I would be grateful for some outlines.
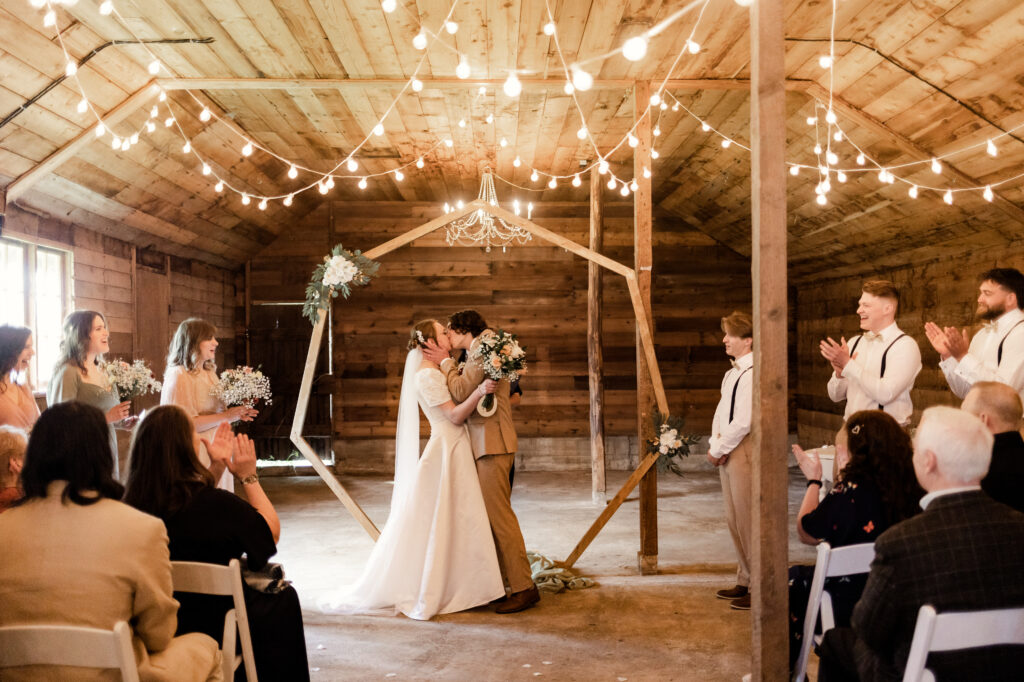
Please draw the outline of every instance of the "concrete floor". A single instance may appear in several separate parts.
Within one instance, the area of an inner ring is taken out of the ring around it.
[[[699,470],[680,478],[671,474],[659,478],[659,575],[640,576],[636,569],[638,514],[635,496],[626,502],[580,559],[574,570],[597,581],[595,588],[543,596],[540,606],[518,614],[498,615],[484,608],[419,622],[400,616],[325,616],[314,609],[319,594],[355,580],[372,547],[370,539],[317,477],[266,478],[266,488],[281,517],[283,528],[278,557],[303,600],[307,644],[313,680],[526,680],[540,677],[552,680],[737,680],[749,670],[750,612],[735,611],[714,596],[715,590],[734,585],[735,559],[725,522],[717,473]],[[591,501],[589,472],[524,472],[516,476],[513,500],[529,549],[558,560],[566,557],[600,511]],[[346,488],[380,526],[385,521],[392,487],[386,476],[343,478]],[[790,516],[794,517],[804,490],[799,472],[791,469]],[[800,544],[791,531],[790,561],[813,563],[813,549]],[[610,495],[626,480],[626,472],[611,472],[608,484]]]

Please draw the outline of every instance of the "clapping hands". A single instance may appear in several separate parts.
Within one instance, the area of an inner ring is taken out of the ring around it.
[[[226,467],[232,474],[241,479],[256,473],[257,467],[257,459],[253,442],[249,437],[243,434],[236,435],[232,433],[230,426],[227,422],[222,422],[218,427],[212,439],[201,438],[202,442],[206,448],[212,463],[218,463]]]
[[[808,480],[815,480],[820,481],[822,478],[823,470],[820,458],[817,453],[804,451],[799,445],[795,444],[792,447],[793,453],[802,472]]]
[[[845,337],[841,337],[841,341],[837,343],[830,337],[820,342],[820,351],[822,356],[832,365],[837,377],[842,377],[842,371],[851,358],[848,345]]]
[[[926,322],[925,327],[925,333],[931,344],[943,360],[954,356],[959,362],[966,354],[969,347],[969,341],[967,329],[958,330],[954,327],[941,328],[933,322]]]

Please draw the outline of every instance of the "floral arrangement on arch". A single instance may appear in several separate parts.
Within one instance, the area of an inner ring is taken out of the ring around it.
[[[683,472],[679,465],[679,458],[690,455],[690,446],[699,442],[699,436],[683,433],[684,420],[680,417],[655,413],[653,419],[655,430],[655,437],[647,440],[647,453],[659,455],[656,463],[657,471],[662,472],[670,471],[681,476]]]
[[[346,250],[339,242],[314,270],[309,283],[306,288],[306,298],[303,308],[303,313],[314,325],[318,322],[320,309],[327,306],[331,298],[335,298],[340,294],[345,298],[349,297],[352,287],[367,285],[376,274],[380,264],[365,256],[358,250],[353,252]]]
[[[156,380],[151,370],[142,359],[136,359],[131,364],[123,360],[113,360],[103,364],[102,369],[112,387],[116,389],[118,395],[121,401],[130,400],[148,393],[156,393],[162,390],[162,385],[160,381]]]
[[[260,370],[247,366],[223,371],[216,386],[211,390],[211,394],[227,406],[243,405],[248,408],[253,408],[256,403],[262,400],[268,405],[272,403],[269,378],[264,375]]]
[[[499,329],[496,333],[488,330],[481,334],[479,342],[470,355],[470,358],[480,363],[485,374],[491,379],[497,381],[506,379],[514,383],[526,370],[526,353],[515,335]],[[490,416],[495,410],[494,394],[485,395],[476,408],[482,416]]]

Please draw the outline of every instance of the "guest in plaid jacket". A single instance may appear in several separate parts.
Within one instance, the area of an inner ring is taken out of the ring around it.
[[[921,501],[924,512],[889,529],[875,541],[876,556],[862,597],[854,609],[851,628],[836,628],[827,633],[820,650],[819,680],[900,680],[907,659],[919,608],[929,603],[940,612],[1017,607],[1024,604],[1024,515],[988,497],[978,485],[989,467],[993,438],[981,420],[967,412],[944,406],[925,410],[917,433],[913,463],[918,480],[927,493]],[[1020,647],[996,647],[930,655],[927,666],[939,680],[1020,680]]]

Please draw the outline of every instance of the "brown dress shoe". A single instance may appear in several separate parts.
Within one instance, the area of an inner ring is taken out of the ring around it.
[[[720,599],[729,600],[735,600],[748,595],[748,588],[745,586],[737,585],[730,589],[720,590],[716,592],[716,597]]]
[[[534,605],[540,601],[540,593],[535,584],[528,589],[513,593],[507,599],[507,600],[495,608],[495,613],[504,614],[519,612],[528,608]]]
[[[730,604],[730,609],[741,610],[751,610],[751,596],[749,592],[744,596],[733,600]]]

